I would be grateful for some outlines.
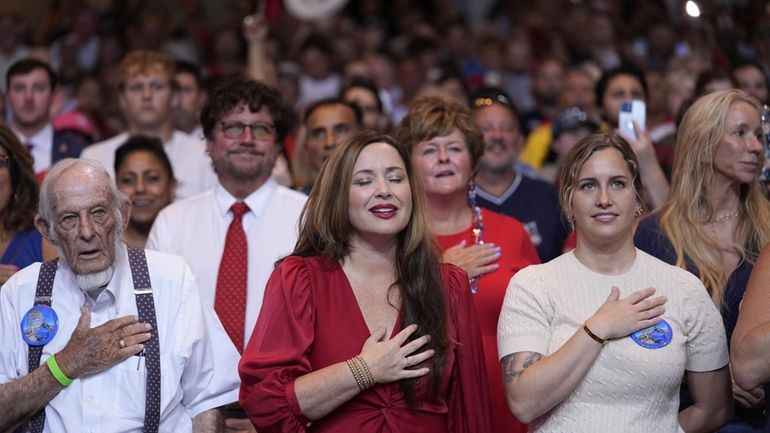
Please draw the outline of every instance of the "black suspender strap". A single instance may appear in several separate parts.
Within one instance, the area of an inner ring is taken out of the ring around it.
[[[150,340],[145,343],[145,348],[143,352],[147,372],[146,381],[146,400],[144,433],[157,433],[159,427],[161,394],[160,390],[161,382],[160,356],[158,330],[153,297],[146,257],[144,250],[128,247],[128,255],[132,276],[139,321],[150,324],[152,328]],[[51,306],[53,282],[57,268],[57,260],[42,263],[36,288],[35,305],[41,305]],[[28,353],[28,367],[30,373],[39,366],[43,346],[30,346]],[[42,433],[45,422],[45,408],[32,416],[30,424],[30,433]]]
[[[139,321],[150,324],[152,328],[151,337],[145,344],[144,354],[147,373],[146,378],[146,399],[144,433],[157,433],[159,428],[161,391],[161,374],[158,330],[152,290],[145,252],[143,249],[128,247],[128,256],[132,274],[134,291],[138,313]]]
[[[40,305],[51,306],[53,284],[57,268],[58,258],[54,260],[43,262],[40,268],[36,290],[34,305]],[[30,373],[39,367],[43,346],[29,346],[28,355],[28,369]],[[45,422],[45,407],[34,414],[30,422],[30,433],[42,433]]]

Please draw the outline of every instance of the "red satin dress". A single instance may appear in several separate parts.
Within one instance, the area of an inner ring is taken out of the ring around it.
[[[301,412],[294,389],[295,380],[302,375],[351,358],[359,354],[364,342],[370,334],[351,287],[340,265],[323,258],[290,256],[276,268],[267,284],[261,312],[239,366],[242,381],[240,403],[260,433],[281,432],[425,433],[444,432],[489,433],[489,407],[486,374],[478,321],[469,290],[467,277],[463,271],[451,265],[442,265],[442,274],[447,292],[449,338],[454,344],[448,355],[437,398],[432,398],[427,378],[417,379],[415,387],[416,405],[409,407],[398,383],[379,384],[359,394],[324,417],[311,423]],[[398,325],[393,330],[393,336],[401,330]]]

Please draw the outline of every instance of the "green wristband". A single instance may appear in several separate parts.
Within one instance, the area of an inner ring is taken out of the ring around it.
[[[74,381],[63,373],[58,364],[55,358],[55,355],[52,355],[47,359],[46,364],[49,370],[56,380],[64,387],[68,386]]]

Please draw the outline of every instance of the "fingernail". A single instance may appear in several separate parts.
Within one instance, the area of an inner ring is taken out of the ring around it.
[[[149,323],[145,323],[145,329],[147,330],[151,330],[152,328],[152,327]]]

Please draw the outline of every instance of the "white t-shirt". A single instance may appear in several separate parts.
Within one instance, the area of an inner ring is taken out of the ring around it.
[[[181,131],[175,130],[171,140],[163,145],[172,166],[177,183],[176,200],[187,198],[212,188],[217,182],[217,178],[212,166],[211,160],[206,151],[205,141],[193,137]],[[118,147],[127,141],[130,136],[126,131],[107,140],[87,146],[81,154],[81,158],[95,160],[101,163],[114,179],[115,176],[114,169],[115,151]]]
[[[314,79],[304,74],[300,77],[299,84],[299,95],[297,105],[302,106],[326,98],[338,97],[341,86],[341,80],[339,74],[331,74],[326,78],[319,80]]]
[[[656,289],[655,296],[664,295],[668,298],[664,319],[673,330],[669,345],[659,348],[644,348],[629,337],[608,341],[583,380],[571,394],[551,411],[533,422],[530,428],[535,432],[605,432],[674,433],[678,431],[679,388],[685,370],[700,372],[716,370],[728,363],[727,345],[721,316],[700,281],[687,271],[667,264],[637,249],[634,265],[623,275],[604,275],[592,271],[579,262],[572,251],[544,264],[531,266],[517,273],[509,283],[498,325],[498,348],[500,357],[519,352],[535,352],[548,356],[561,347],[606,300],[613,286],[619,287],[621,299],[640,289],[651,287]]]
[[[192,418],[201,412],[237,401],[239,385],[237,366],[239,355],[210,306],[201,296],[197,279],[181,257],[147,250],[147,259],[153,293],[158,329],[161,364],[161,407],[160,432],[192,432]],[[53,398],[46,407],[46,432],[142,432],[144,423],[146,371],[144,358],[132,356],[124,361],[98,373],[76,379]],[[91,326],[96,327],[114,318],[138,314],[126,249],[122,246],[117,253],[115,275],[95,302],[78,288],[75,276],[60,259],[52,293],[52,309],[58,314],[59,328],[52,341],[44,346],[39,368],[47,368],[44,364],[49,356],[62,350],[68,341],[80,317],[80,306],[87,303],[91,311]],[[28,374],[28,346],[22,338],[19,325],[24,315],[33,305],[40,264],[36,263],[18,272],[2,286],[0,298],[0,383],[7,383]]]
[[[214,189],[171,205],[162,210],[156,219],[149,235],[147,248],[182,255],[190,264],[194,272],[200,276],[203,295],[210,304],[214,305],[218,272],[228,228],[232,219],[230,208],[237,200],[219,184]],[[275,261],[291,253],[297,241],[299,217],[307,196],[277,184],[272,178],[244,200],[251,210],[243,216],[242,221],[248,244],[247,302],[243,343],[247,343],[257,319],[261,306],[265,285],[274,268]]]

